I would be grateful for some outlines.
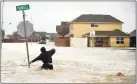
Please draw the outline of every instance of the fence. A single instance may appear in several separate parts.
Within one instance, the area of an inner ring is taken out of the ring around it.
[[[69,47],[70,45],[70,41],[69,37],[56,37],[55,42],[55,46],[62,46]]]

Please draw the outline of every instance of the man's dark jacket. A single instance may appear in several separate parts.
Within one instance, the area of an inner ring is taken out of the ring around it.
[[[43,47],[42,46],[41,51],[42,53],[37,57],[33,60],[30,62],[32,63],[36,61],[41,60],[44,64],[47,63],[52,63],[52,56],[55,52],[55,49],[50,49],[52,50],[46,51],[47,50]]]

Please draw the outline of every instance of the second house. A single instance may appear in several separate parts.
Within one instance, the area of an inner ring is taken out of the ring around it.
[[[72,22],[71,20],[70,26],[70,30],[69,34],[71,35],[70,40],[70,46],[74,47],[78,46],[76,47],[129,47],[130,45],[130,36],[122,31],[122,26],[123,22],[116,18],[110,15],[105,15],[89,14],[83,14],[73,20]],[[93,31],[95,32],[95,36],[94,37],[90,37],[90,32],[94,32]]]

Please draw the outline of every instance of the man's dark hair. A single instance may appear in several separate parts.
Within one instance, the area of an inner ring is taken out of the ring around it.
[[[43,47],[39,50],[42,52],[45,52],[46,51],[45,47]]]

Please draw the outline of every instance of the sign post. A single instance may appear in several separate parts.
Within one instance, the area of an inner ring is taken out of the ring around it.
[[[90,33],[90,37],[92,37],[92,43],[92,47],[94,47],[94,38],[93,37],[95,37],[95,31],[91,31]]]
[[[22,10],[23,14],[24,26],[24,32],[25,30],[24,34],[25,33],[26,45],[27,52],[28,62],[28,67],[30,68],[29,58],[29,54],[28,45],[28,40],[26,34],[26,29],[25,18],[25,14],[24,10]]]
[[[28,41],[26,33],[27,32],[26,29],[25,17],[25,13],[24,10],[28,10],[30,8],[28,4],[26,5],[22,5],[16,6],[16,11],[22,11],[23,15],[23,20],[24,26],[24,30],[26,43],[26,47],[28,60],[28,66],[30,69],[29,56],[29,52],[28,45]]]

